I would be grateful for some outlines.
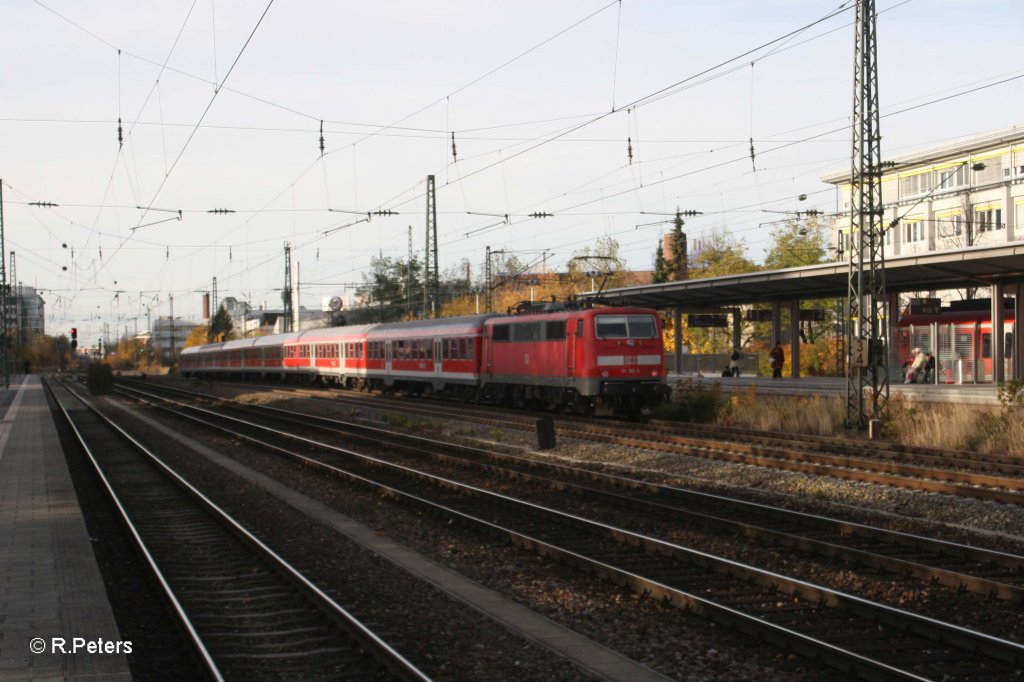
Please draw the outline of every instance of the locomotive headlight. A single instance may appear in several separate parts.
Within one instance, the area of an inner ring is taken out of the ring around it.
[[[601,372],[601,377],[604,378],[608,378],[609,374],[610,373],[606,370],[605,370]]]

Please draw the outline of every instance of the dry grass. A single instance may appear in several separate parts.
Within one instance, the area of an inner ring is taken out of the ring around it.
[[[889,403],[889,420],[885,426],[885,439],[909,445],[1024,456],[1024,387],[1015,384],[1005,391],[1002,407],[913,402],[894,395]],[[846,402],[844,397],[758,395],[754,385],[742,393],[727,395],[695,385],[680,383],[673,395],[673,407],[680,411],[675,417],[685,420],[711,421],[720,425],[801,434],[858,436],[844,431]],[[692,419],[697,413],[711,413],[707,419]]]
[[[913,404],[897,397],[890,401],[890,411],[892,418],[887,428],[893,439],[905,444],[959,450],[966,450],[987,453],[1024,455],[1024,414],[1018,406],[991,407],[950,404]]]
[[[845,401],[816,395],[808,396],[758,396],[755,386],[751,386],[743,393],[730,396],[718,416],[716,422],[725,425],[765,430],[822,435],[833,435],[841,432],[844,415]]]

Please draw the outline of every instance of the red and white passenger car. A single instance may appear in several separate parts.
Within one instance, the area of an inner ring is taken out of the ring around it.
[[[490,314],[440,319],[329,328],[190,347],[181,353],[181,371],[184,376],[280,379],[298,379],[359,388],[447,394],[471,400],[501,404],[573,409],[581,412],[638,411],[660,402],[667,394],[660,320],[655,311],[641,308],[560,309],[509,316]]]

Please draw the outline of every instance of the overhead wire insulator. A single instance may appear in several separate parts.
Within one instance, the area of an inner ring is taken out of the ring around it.
[[[536,212],[529,214],[529,217],[534,218],[543,218],[552,217],[553,214],[546,212]]]
[[[320,129],[319,146],[321,158],[325,153],[325,141],[323,133],[323,120],[320,120]]]
[[[453,162],[457,162],[457,153],[455,140],[454,131],[452,131],[451,134],[452,148]]]
[[[235,213],[236,211],[231,209],[223,208],[214,208],[216,209],[211,209],[207,211],[207,213],[216,214],[224,214]]]
[[[119,145],[120,150],[123,146],[123,131],[122,120],[119,116],[118,120],[117,137]]]
[[[752,164],[752,169],[756,174],[755,151],[753,140],[751,136],[750,141],[750,147],[749,149],[750,153],[750,157]]]
[[[631,137],[627,137],[627,152],[629,165],[632,165],[633,159],[633,151],[631,143]]]

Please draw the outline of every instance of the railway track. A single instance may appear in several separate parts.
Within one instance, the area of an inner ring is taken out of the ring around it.
[[[239,415],[276,423],[283,428],[300,429],[318,428],[370,446],[387,444],[393,453],[404,452],[419,462],[425,455],[480,471],[483,477],[533,480],[549,488],[573,492],[582,497],[591,496],[621,508],[629,507],[641,514],[656,514],[666,520],[743,536],[768,545],[794,548],[823,557],[835,557],[851,564],[877,569],[901,576],[912,576],[927,584],[940,584],[957,590],[1016,603],[1024,602],[1024,556],[873,527],[869,525],[647,482],[620,476],[458,445],[444,444],[445,455],[436,454],[439,444],[435,441],[358,423],[325,418],[277,408],[243,405],[218,397],[216,404]],[[179,389],[174,389],[171,394],[195,397]]]
[[[643,424],[558,416],[555,430],[559,437],[681,454],[712,460],[760,466],[809,474],[1024,506],[1024,467],[1013,457],[933,449],[819,436],[795,437],[784,434],[659,421]],[[302,395],[340,405],[378,409],[499,427],[533,431],[537,415],[433,401],[428,406],[422,401],[365,396],[355,397],[337,390],[326,396],[323,391],[267,385],[265,389],[285,395]]]
[[[207,677],[214,680],[311,679],[425,680],[429,679],[247,530],[82,397],[64,385],[47,381],[47,388],[106,489],[112,502],[185,632]]]
[[[261,409],[259,423],[228,414],[223,402],[215,411],[178,405],[194,414],[202,411],[202,420],[230,431],[232,437],[272,442],[264,446],[365,486],[377,487],[395,497],[541,553],[558,558],[678,606],[700,612],[739,628],[867,679],[927,679],[931,678],[978,679],[1017,674],[1024,650],[1020,645],[694,550],[648,536],[503,495],[408,466],[384,461],[299,434],[281,437],[281,426],[266,426],[269,411]],[[359,437],[380,443],[384,434],[364,433]],[[310,448],[331,453],[329,457],[309,455]]]

